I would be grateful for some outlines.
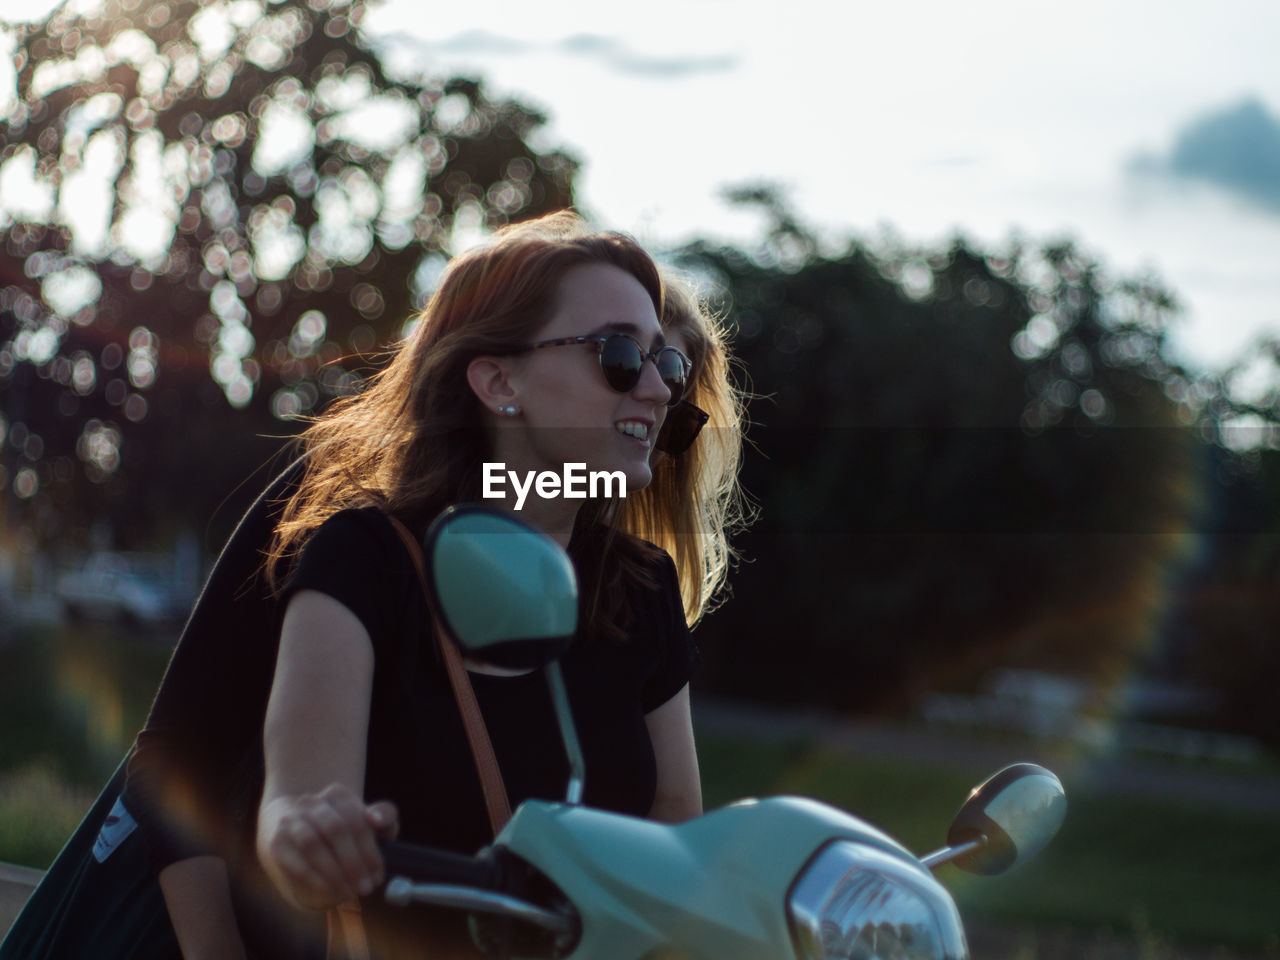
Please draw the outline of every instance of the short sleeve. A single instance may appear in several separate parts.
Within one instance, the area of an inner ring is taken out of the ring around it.
[[[373,639],[385,634],[386,619],[399,605],[405,563],[401,563],[404,548],[386,517],[377,508],[345,509],[326,520],[310,537],[284,590],[286,600],[300,590],[316,590],[340,602],[355,614]]]
[[[700,655],[685,619],[677,575],[673,561],[664,552],[659,569],[659,593],[657,604],[659,614],[655,623],[661,635],[655,638],[655,645],[660,653],[660,662],[640,692],[643,711],[648,713],[664,704],[679,692],[690,680],[700,662]]]

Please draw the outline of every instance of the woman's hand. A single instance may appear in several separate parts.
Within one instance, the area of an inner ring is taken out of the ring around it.
[[[265,802],[260,811],[257,848],[260,860],[271,879],[288,900],[303,908],[324,909],[372,892],[384,879],[383,861],[377,845],[378,835],[394,837],[399,822],[395,806],[385,801],[368,805],[348,787],[336,782],[315,794],[283,796]]]

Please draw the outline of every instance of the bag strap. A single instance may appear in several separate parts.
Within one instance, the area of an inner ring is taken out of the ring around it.
[[[327,937],[326,960],[371,960],[371,954],[365,930],[359,900],[352,899],[330,909],[327,914]]]
[[[466,669],[460,652],[455,642],[447,635],[430,600],[421,546],[411,532],[397,518],[389,517],[411,557],[430,611],[434,629],[464,725],[482,787],[492,832],[496,836],[511,818],[509,802],[495,754]]]
[[[491,828],[495,837],[511,817],[508,798],[493,748],[461,654],[455,642],[445,632],[434,608],[426,579],[424,558],[418,541],[401,521],[388,515],[390,522],[404,544],[414,565],[432,621],[432,625],[461,716],[482,787]],[[351,900],[329,911],[327,960],[372,960],[358,900]]]

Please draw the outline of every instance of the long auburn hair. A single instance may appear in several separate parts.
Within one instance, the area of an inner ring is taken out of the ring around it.
[[[653,259],[625,234],[592,232],[576,214],[566,211],[501,229],[488,243],[453,258],[412,332],[361,393],[337,400],[298,437],[307,460],[301,484],[285,504],[266,557],[267,583],[278,592],[286,572],[315,528],[346,507],[378,506],[420,532],[447,505],[481,498],[481,465],[491,452],[479,404],[465,377],[469,363],[478,356],[512,354],[531,340],[548,319],[561,277],[574,266],[595,263],[613,264],[636,278],[650,296],[658,317],[664,317],[662,280]],[[652,554],[641,538],[673,547],[682,584],[696,569],[698,586],[681,586],[687,613],[690,596],[703,597],[704,560],[683,556],[690,546],[665,534],[682,529],[681,504],[696,496],[696,477],[673,478],[663,494],[649,497],[643,524],[628,523],[632,511],[609,500],[587,500],[579,512],[572,545],[582,589],[585,635],[620,636],[627,617],[626,588],[630,582],[653,583],[648,562]],[[706,603],[699,599],[694,619]]]

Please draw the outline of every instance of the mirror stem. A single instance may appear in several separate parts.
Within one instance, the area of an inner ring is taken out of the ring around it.
[[[546,666],[546,675],[569,764],[570,775],[566,793],[566,804],[581,804],[585,778],[585,767],[583,757],[570,710],[569,701],[559,662],[552,662]]]
[[[983,834],[977,838],[958,845],[941,848],[921,858],[920,862],[931,870],[935,870],[939,866],[981,847],[986,846],[989,839]]]

